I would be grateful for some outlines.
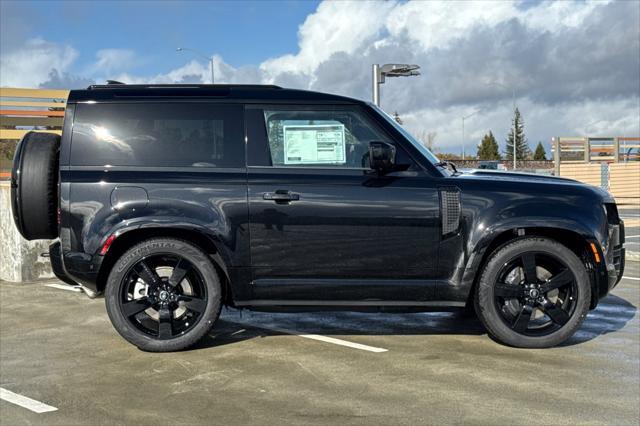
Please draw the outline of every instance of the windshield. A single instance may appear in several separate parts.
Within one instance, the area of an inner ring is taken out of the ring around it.
[[[373,103],[368,104],[383,117],[388,122],[395,128],[426,158],[433,164],[436,164],[440,162],[438,158],[425,146],[419,141],[415,138],[398,123],[397,123],[395,119],[383,110]]]

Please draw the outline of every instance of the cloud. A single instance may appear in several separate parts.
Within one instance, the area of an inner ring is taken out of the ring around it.
[[[87,73],[91,75],[99,74],[104,75],[108,75],[114,72],[126,70],[131,68],[139,61],[135,52],[129,49],[121,49],[112,48],[108,49],[101,49],[96,52],[96,56],[97,60],[87,69]]]
[[[68,45],[60,45],[38,38],[27,39],[20,48],[7,52],[3,51],[0,57],[0,86],[23,87],[35,87],[48,80],[50,72],[55,69],[65,73],[78,56],[78,52],[72,47]]]
[[[490,128],[502,144],[510,126],[513,93],[526,121],[526,132],[531,142],[549,141],[551,137],[596,132],[602,134],[640,133],[637,118],[640,114],[640,4],[636,2],[543,1],[538,3],[497,1],[457,2],[416,1],[403,2],[325,1],[298,28],[298,51],[266,60],[258,66],[233,67],[220,56],[214,56],[216,83],[273,83],[288,87],[324,91],[364,99],[371,98],[371,64],[395,62],[420,64],[422,76],[415,78],[389,78],[381,88],[383,109],[399,112],[413,132],[437,131],[439,149],[459,152],[461,145],[460,117],[476,110],[481,111],[466,122],[470,147]],[[2,55],[1,85],[77,84],[110,78],[130,83],[190,83],[211,82],[209,64],[193,60],[175,69],[150,75],[140,75],[135,72],[136,53],[128,49],[104,49],[97,52],[94,64],[80,73],[72,66],[79,53],[70,46],[53,44],[41,39],[29,39],[19,48]],[[598,125],[584,126],[599,119]]]
[[[307,17],[299,30],[299,52],[268,60],[261,64],[260,68],[265,74],[267,80],[275,80],[280,74],[305,74],[313,81],[313,73],[322,62],[327,60],[335,53],[342,52],[353,56],[358,50],[372,42],[374,37],[382,30],[385,16],[397,5],[393,2],[376,2],[372,1],[352,2],[340,2],[326,1],[320,4],[316,12]]]
[[[90,85],[96,83],[93,79],[81,77],[67,72],[61,72],[54,68],[50,72],[47,80],[39,85],[40,88],[61,89],[79,89],[88,87]]]

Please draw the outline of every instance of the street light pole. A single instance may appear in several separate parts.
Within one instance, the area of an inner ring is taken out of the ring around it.
[[[209,56],[202,53],[196,50],[189,48],[180,47],[175,50],[178,52],[185,51],[189,51],[195,54],[200,57],[206,59],[209,63],[210,61],[211,75],[211,84],[214,84],[214,56],[209,57]]]
[[[513,121],[513,131],[514,135],[513,142],[513,167],[514,171],[517,167],[516,146],[516,137],[517,131],[515,119],[516,105],[515,90],[513,87],[509,87],[501,83],[493,81],[486,84],[492,85],[496,85],[512,91],[512,98],[514,118]]]
[[[513,131],[514,135],[513,146],[513,170],[517,170],[517,166],[516,159],[517,159],[516,152],[516,138],[517,130],[515,118],[516,113],[515,92],[515,91],[512,87],[513,112],[514,113],[513,126]]]
[[[386,77],[400,77],[417,76],[421,74],[417,71],[421,68],[417,65],[409,64],[385,64],[381,66],[378,64],[372,64],[372,98],[373,102],[376,106],[380,106],[380,85],[384,83]]]
[[[379,86],[382,82],[379,82],[380,73],[378,64],[372,64],[372,98],[373,102],[376,106],[380,106],[380,101]]]
[[[481,110],[476,110],[476,111],[466,116],[462,116],[462,160],[465,160],[465,124],[464,124],[466,119],[471,117],[479,112]]]

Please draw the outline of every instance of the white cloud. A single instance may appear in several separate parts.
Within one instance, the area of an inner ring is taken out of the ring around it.
[[[89,67],[86,72],[90,75],[100,74],[101,75],[108,75],[114,72],[126,70],[131,68],[138,62],[136,53],[130,49],[121,49],[111,48],[109,49],[101,49],[96,52],[96,62]]]
[[[348,54],[353,54],[358,50],[366,47],[380,31],[383,27],[386,15],[397,5],[393,2],[378,2],[370,1],[342,2],[326,1],[320,4],[316,12],[308,17],[299,29],[299,52],[267,60],[260,65],[260,69],[265,73],[268,82],[273,82],[278,75],[283,73],[306,74],[313,80],[313,73],[322,62],[330,58],[333,54],[341,52]]]
[[[457,152],[461,147],[460,117],[477,109],[483,111],[467,121],[468,152],[474,152],[475,142],[490,128],[502,144],[510,126],[512,88],[525,119],[525,129],[532,145],[539,140],[547,142],[553,137],[590,132],[604,134],[640,133],[637,118],[640,114],[640,7],[636,2],[578,1],[544,1],[536,4],[501,1],[454,2],[414,1],[405,2],[325,1],[299,26],[298,51],[266,60],[258,66],[233,67],[218,56],[214,58],[216,83],[275,83],[283,86],[323,91],[364,99],[370,98],[371,63],[405,62],[421,64],[423,74],[420,78],[390,79],[382,86],[382,107],[400,113],[409,129],[416,133],[438,131],[437,145],[442,149]],[[45,82],[86,82],[83,78],[70,74],[77,53],[73,48],[35,39],[27,42],[24,47],[2,54],[1,85],[36,86]],[[145,76],[134,73],[136,53],[128,49],[104,49],[96,53],[96,61],[84,74],[97,81],[111,78],[129,83],[189,83],[210,82],[210,64],[193,60],[174,70]],[[501,82],[505,87],[486,84],[493,81]]]
[[[551,137],[587,136],[585,135],[606,137],[640,135],[640,121],[638,117],[640,106],[637,99],[594,100],[552,106],[536,103],[528,99],[522,99],[516,104],[523,116],[526,136],[532,149],[540,140],[549,148]],[[510,130],[512,114],[512,106],[509,102],[494,106],[460,106],[445,108],[429,108],[413,111],[402,115],[405,127],[417,137],[430,132],[436,132],[435,151],[462,154],[462,117],[477,111],[477,114],[465,120],[465,145],[467,154],[475,155],[482,136],[492,130],[503,151],[505,139]]]
[[[78,52],[72,47],[68,45],[60,45],[46,41],[40,38],[27,39],[20,48],[5,52],[0,56],[0,86],[21,87],[36,87],[49,79],[50,72],[55,69],[61,72],[66,72],[78,56]]]

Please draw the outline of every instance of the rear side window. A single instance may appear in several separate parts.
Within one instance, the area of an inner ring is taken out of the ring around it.
[[[71,164],[83,166],[106,166],[187,167],[244,167],[244,144],[241,106],[231,105],[211,105],[199,103],[170,103],[160,104],[128,103],[124,104],[82,104],[77,106],[74,120],[71,153]]]

